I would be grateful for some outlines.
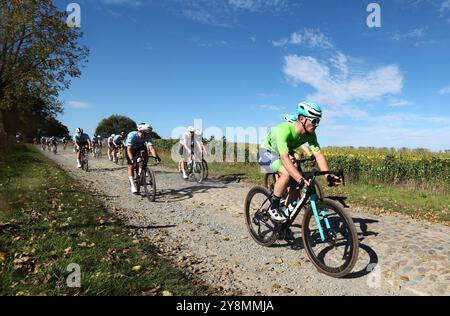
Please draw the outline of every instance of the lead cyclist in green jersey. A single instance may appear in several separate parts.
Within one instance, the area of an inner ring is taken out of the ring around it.
[[[273,221],[282,223],[286,221],[285,213],[279,211],[280,205],[280,199],[288,187],[291,177],[302,187],[310,184],[308,180],[304,179],[291,160],[290,155],[293,156],[296,150],[307,142],[313,154],[321,171],[329,171],[329,167],[324,155],[321,153],[320,148],[315,131],[319,124],[322,116],[321,108],[316,104],[312,102],[303,102],[297,105],[298,121],[285,122],[274,127],[264,140],[259,149],[259,163],[265,173],[278,173],[279,177],[275,184],[269,213]],[[299,190],[289,190],[288,198],[286,201],[286,207],[291,202],[298,198]],[[328,175],[327,179],[329,183],[336,186],[340,184],[341,180],[337,177],[333,175]]]

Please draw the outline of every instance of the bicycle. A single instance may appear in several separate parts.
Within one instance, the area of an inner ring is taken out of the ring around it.
[[[146,159],[147,151],[142,149],[136,157],[136,161],[134,164],[134,180],[138,195],[140,192],[140,188],[143,187],[145,195],[150,202],[154,202],[156,198],[156,184],[155,175],[152,169],[148,167]],[[158,159],[155,157],[151,156],[150,158]]]
[[[208,178],[209,174],[208,165],[205,159],[202,156],[202,165],[204,172],[204,176],[203,180],[206,180]]]
[[[125,155],[125,150],[124,146],[120,146],[120,148],[118,150],[117,157],[118,161],[116,162],[117,164],[119,160],[120,161],[120,165],[122,165],[123,167],[126,158]]]
[[[184,169],[187,176],[187,178],[183,178],[183,172],[181,168],[179,169],[180,177],[186,181],[188,181],[191,176],[193,176],[198,183],[202,183],[205,178],[205,171],[204,167],[203,162],[196,162],[194,158],[194,154],[192,150],[191,153],[191,157],[190,161],[186,164],[185,169]]]
[[[80,148],[81,163],[81,167],[83,171],[89,172],[89,165],[88,154],[86,154],[86,147],[84,146]]]
[[[93,153],[94,157],[98,159],[99,158],[101,157],[101,149],[97,144],[93,150],[95,152]]]
[[[264,183],[265,187],[269,190],[273,190],[275,184],[277,177],[276,179],[277,174],[275,173],[267,173],[265,174]],[[325,197],[323,188],[322,187],[318,181],[317,180],[314,184],[318,197],[321,198]],[[300,161],[304,162],[313,161],[315,162],[315,158],[309,157],[311,158],[306,158],[299,161],[300,160],[291,159],[294,164],[295,162],[300,163]],[[287,195],[287,191],[286,194],[284,195]]]
[[[286,239],[289,229],[301,211],[305,210],[302,221],[302,238],[303,244],[309,258],[318,271],[327,275],[338,278],[346,275],[351,272],[357,261],[359,248],[359,242],[355,226],[351,218],[346,212],[341,204],[328,198],[319,198],[314,185],[317,176],[330,174],[334,174],[342,179],[343,184],[345,184],[343,172],[327,171],[302,172],[304,177],[310,181],[311,185],[302,189],[304,194],[297,199],[297,204],[284,223],[273,222],[268,212],[270,208],[273,191],[268,191],[265,187],[255,186],[249,192],[245,201],[245,214],[246,224],[252,238],[260,245],[268,247],[272,245],[279,239]],[[300,164],[297,165],[300,172],[301,170]],[[290,183],[294,184],[293,178]],[[297,191],[302,188],[296,187]]]

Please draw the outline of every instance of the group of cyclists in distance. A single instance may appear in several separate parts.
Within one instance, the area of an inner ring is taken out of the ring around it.
[[[329,166],[320,148],[315,131],[319,125],[322,115],[322,109],[315,103],[306,101],[298,104],[296,114],[285,116],[285,121],[272,128],[259,147],[258,161],[262,171],[266,173],[273,173],[277,175],[277,179],[275,183],[269,213],[273,221],[282,222],[287,220],[280,207],[280,201],[293,179],[298,187],[310,186],[309,181],[304,178],[297,168],[295,161],[300,149],[315,160],[321,171],[329,171]],[[117,162],[119,150],[124,149],[128,167],[128,175],[131,192],[136,194],[137,190],[133,180],[134,174],[134,166],[137,154],[144,149],[146,162],[149,157],[149,152],[159,163],[161,160],[150,134],[151,128],[147,122],[136,125],[136,130],[128,133],[121,132],[117,135],[113,134],[107,138],[108,156],[109,161]],[[181,137],[179,151],[180,156],[179,169],[186,180],[187,176],[185,169],[190,160],[201,161],[205,152],[205,147],[202,141],[202,132],[190,126]],[[80,149],[84,147],[89,152],[94,152],[98,147],[101,151],[103,138],[96,134],[92,139],[81,128],[77,128],[72,140],[77,160],[77,167],[81,168]],[[340,177],[330,174],[326,177],[330,185],[336,186],[341,184]],[[299,190],[289,190],[285,205],[298,198]],[[43,137],[40,143],[57,146],[57,141],[55,137],[47,138]],[[65,149],[68,140],[64,137],[62,141]]]

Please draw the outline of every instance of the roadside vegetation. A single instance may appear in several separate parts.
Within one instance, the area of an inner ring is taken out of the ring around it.
[[[346,176],[346,186],[330,188],[323,183],[327,195],[335,197],[350,207],[356,206],[365,208],[377,213],[401,213],[419,219],[450,224],[450,153],[432,153],[425,150],[406,150],[355,148],[325,148],[323,149],[332,169],[338,170],[342,169]],[[243,181],[260,185],[264,185],[264,175],[260,173],[258,164],[253,162],[209,162],[209,176],[217,177],[227,181]],[[178,169],[178,164],[171,159],[170,148],[178,142],[174,140],[157,140],[156,145],[160,150],[160,154],[164,162],[164,166],[174,169]],[[245,156],[247,161],[251,157],[255,157],[257,151],[256,146],[246,146]],[[311,169],[311,165],[306,165],[305,169]]]
[[[202,286],[194,280],[188,279],[181,271],[177,270],[159,256],[149,243],[137,238],[132,229],[126,227],[111,210],[105,210],[100,202],[93,197],[78,183],[67,175],[51,161],[42,155],[32,145],[22,145],[7,153],[0,155],[0,295],[192,295],[200,295],[205,293]],[[70,272],[66,270],[71,263],[79,264],[81,271],[80,287],[68,287],[67,282]]]

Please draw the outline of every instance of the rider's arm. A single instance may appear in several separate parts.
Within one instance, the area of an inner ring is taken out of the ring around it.
[[[321,171],[329,171],[329,167],[325,157],[321,152],[320,150],[315,154],[316,160],[316,161]]]
[[[132,160],[133,158],[133,154],[131,146],[127,146],[126,149],[127,147],[127,154],[129,159]]]
[[[157,154],[156,150],[154,146],[150,144],[147,145],[148,150],[151,154],[152,156],[157,157],[158,157]]]
[[[288,153],[284,153],[286,154],[281,154],[280,157],[281,160],[283,165],[289,174],[296,182],[300,182],[301,181],[303,177],[302,176],[298,170],[292,162],[290,157]]]
[[[313,154],[310,149],[308,145],[306,143],[302,145],[301,144],[301,148],[305,153],[307,157],[311,157]]]

